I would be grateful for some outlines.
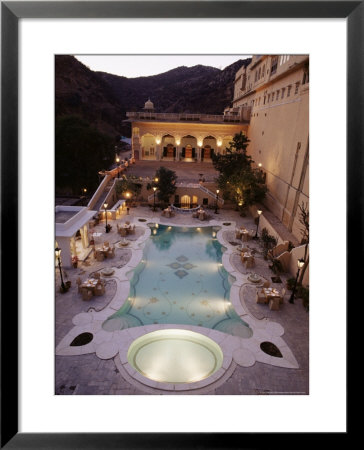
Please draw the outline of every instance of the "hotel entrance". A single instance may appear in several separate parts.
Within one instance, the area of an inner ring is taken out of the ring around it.
[[[191,201],[191,197],[187,195],[185,195],[181,197],[181,208],[184,209],[190,209]]]

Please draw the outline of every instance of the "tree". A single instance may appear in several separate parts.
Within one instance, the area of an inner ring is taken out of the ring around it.
[[[309,240],[309,214],[308,207],[307,203],[302,202],[302,204],[298,206],[300,210],[300,214],[299,221],[302,225],[301,229],[301,233],[302,237],[301,244],[305,244],[305,252],[303,258],[305,262],[300,274],[299,280],[299,284],[302,284],[302,282],[304,275],[309,263],[309,256],[308,252]]]
[[[137,180],[128,178],[124,175],[116,182],[115,189],[116,193],[119,197],[123,196],[124,193],[129,192],[131,193],[131,197],[133,198],[137,198],[140,193],[142,188],[142,184],[136,182],[136,181]]]
[[[113,163],[114,157],[114,142],[110,137],[101,133],[79,117],[75,116],[61,116],[56,119],[55,130],[55,185],[57,190],[78,195],[80,194],[83,188],[87,188],[88,192],[96,189],[99,183],[98,172],[105,167],[109,167]]]
[[[170,197],[175,193],[177,188],[176,186],[177,176],[175,172],[164,167],[161,167],[156,171],[154,179],[158,178],[158,182],[156,184],[158,189],[157,194],[159,201],[165,204],[169,204]]]
[[[215,169],[221,173],[217,179],[218,186],[223,192],[223,198],[234,202],[239,210],[243,213],[248,206],[261,202],[265,197],[267,189],[263,172],[259,169],[252,168],[253,161],[250,155],[247,155],[247,147],[250,140],[241,132],[234,136],[233,140],[230,142],[225,155],[213,155],[213,162]]]

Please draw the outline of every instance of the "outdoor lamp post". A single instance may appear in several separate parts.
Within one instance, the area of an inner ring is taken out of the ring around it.
[[[298,259],[297,264],[298,268],[297,273],[293,290],[289,300],[290,303],[294,303],[294,297],[297,283],[298,279],[299,273],[305,262],[303,258],[299,258],[301,259]]]
[[[117,176],[119,180],[119,166],[120,168],[119,164],[120,160],[119,156],[116,157],[117,169]]]
[[[262,215],[262,210],[257,210],[258,218],[257,224],[256,233],[254,237],[254,239],[257,239],[258,237],[258,230],[260,218],[261,213]]]
[[[216,201],[215,210],[215,214],[218,214],[218,201],[219,195],[218,197],[219,191],[219,189],[217,189],[216,192]]]
[[[155,208],[155,196],[157,188],[157,187],[154,186],[153,189],[154,193],[154,197],[153,210],[153,211],[157,210]]]
[[[61,259],[60,257],[61,253],[61,249],[57,247],[55,250],[55,254],[58,262],[59,272],[60,270],[61,284],[61,289],[64,291],[66,291],[66,287],[64,283],[63,278],[61,264]]]
[[[103,203],[105,204],[102,206],[104,206],[105,214],[106,223],[105,228],[105,232],[108,233],[109,231],[107,221],[107,208],[108,204],[107,203]]]

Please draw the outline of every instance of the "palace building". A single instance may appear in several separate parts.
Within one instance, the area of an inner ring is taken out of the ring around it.
[[[163,160],[187,162],[211,162],[212,153],[224,153],[234,135],[242,130],[250,140],[248,151],[259,168],[265,173],[268,190],[265,205],[296,237],[300,238],[299,205],[308,203],[309,119],[309,55],[254,55],[250,64],[241,68],[236,74],[234,85],[234,96],[231,107],[226,108],[223,115],[156,113],[153,104],[149,98],[141,112],[128,112],[127,116],[132,125],[132,157],[136,160]]]
[[[251,107],[251,114],[247,134],[250,140],[248,152],[257,165],[265,172],[268,191],[265,204],[268,208],[295,236],[300,237],[299,205],[308,203],[309,195],[309,179],[308,174],[309,150],[309,55],[254,55],[249,66],[243,67],[236,73],[232,109],[227,109],[226,113]]]
[[[233,113],[227,113],[223,115],[193,114],[154,113],[154,104],[148,99],[142,112],[128,112],[127,116],[132,125],[132,157],[136,160],[162,160],[192,162],[196,161],[211,162],[211,157],[214,152],[224,152],[232,139],[233,135],[242,131],[247,132],[250,115],[250,107],[242,108],[239,114]]]

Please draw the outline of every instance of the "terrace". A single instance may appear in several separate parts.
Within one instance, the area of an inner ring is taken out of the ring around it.
[[[198,227],[203,225],[189,214],[177,214],[169,218],[161,216],[161,211],[153,212],[149,207],[136,207],[116,220],[107,220],[113,229],[106,235],[104,221],[94,227],[95,247],[99,247],[107,240],[114,249],[114,257],[98,261],[91,255],[75,269],[68,269],[64,275],[71,284],[71,288],[64,295],[57,291],[60,282],[58,269],[56,273],[56,394],[154,394],[169,393],[156,382],[150,382],[130,368],[125,358],[127,350],[136,339],[146,333],[171,328],[170,325],[156,324],[143,327],[133,327],[114,332],[114,336],[123,336],[122,341],[109,340],[110,334],[100,328],[100,323],[122,306],[129,292],[130,277],[127,275],[142,257],[142,249],[149,237],[151,231],[147,224],[151,223],[170,226]],[[173,390],[173,394],[280,394],[285,393],[308,394],[308,315],[298,298],[293,305],[288,302],[288,294],[278,310],[271,310],[267,304],[256,303],[256,289],[268,280],[273,288],[282,289],[289,274],[284,272],[277,279],[269,268],[269,261],[264,260],[259,241],[253,239],[243,243],[236,235],[235,228],[242,226],[248,229],[255,229],[253,217],[240,217],[235,211],[221,210],[219,216],[212,215],[205,225],[216,227],[219,241],[225,248],[222,259],[225,269],[237,280],[231,289],[231,301],[238,315],[253,328],[253,338],[247,346],[239,337],[201,327],[178,326],[173,328],[196,331],[212,339],[221,346],[225,359],[222,363],[223,372],[218,372],[200,383],[182,384]],[[76,280],[80,277],[83,281],[100,273],[105,286],[105,295],[91,297],[89,301],[84,301],[78,291]],[[256,339],[274,343],[284,357],[275,357],[261,351],[256,345]],[[237,248],[244,245],[254,253],[255,267],[250,269],[243,263]],[[95,337],[90,344],[69,347],[70,340],[87,331]],[[135,225],[135,232],[125,237],[120,236],[117,228],[127,221]],[[248,281],[253,272],[260,277],[260,283]]]
[[[243,107],[240,114],[226,114],[222,115],[202,114],[174,113],[160,113],[144,111],[140,112],[127,112],[126,115],[129,122],[141,120],[145,121],[168,122],[187,122],[210,123],[248,123],[250,120],[251,107]]]

